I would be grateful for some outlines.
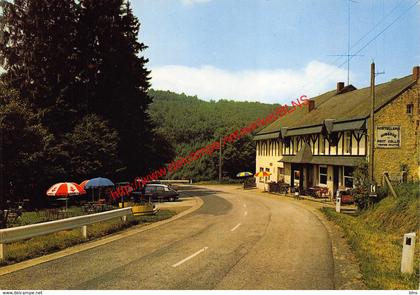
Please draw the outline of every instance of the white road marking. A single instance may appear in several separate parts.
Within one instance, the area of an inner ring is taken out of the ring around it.
[[[191,259],[200,254],[208,249],[208,247],[205,247],[201,249],[193,254],[182,260],[173,265],[172,266],[172,267],[176,267],[182,264]]]
[[[231,232],[235,231],[241,224],[242,223],[238,223],[235,227],[231,229]]]
[[[244,213],[244,216],[247,216],[248,212],[246,210]]]

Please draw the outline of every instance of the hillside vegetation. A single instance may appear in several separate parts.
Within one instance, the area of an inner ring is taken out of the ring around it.
[[[228,134],[235,129],[243,127],[257,118],[266,116],[279,105],[266,104],[255,102],[241,102],[229,100],[209,101],[204,101],[194,96],[188,96],[184,94],[178,94],[168,91],[149,90],[149,94],[153,99],[149,112],[152,119],[157,128],[157,132],[167,140],[174,148],[177,156],[183,156],[204,146],[220,137]],[[238,171],[255,171],[255,144],[252,140],[252,135],[249,135],[232,144],[227,145],[223,152],[223,171],[225,177],[233,178]],[[216,179],[218,174],[218,152],[211,156],[202,158],[177,171],[168,177],[179,178],[190,178],[197,181]]]
[[[360,262],[361,270],[367,285],[370,289],[417,289],[419,280],[420,244],[419,237],[419,201],[420,194],[419,183],[397,185],[396,190],[399,197],[395,198],[389,196],[382,200],[372,208],[367,210],[355,217],[337,213],[333,210],[323,209],[323,212],[342,227],[346,234],[350,244],[358,257]],[[417,239],[416,243],[415,270],[413,275],[401,275],[400,268],[403,239],[404,233],[416,232]]]

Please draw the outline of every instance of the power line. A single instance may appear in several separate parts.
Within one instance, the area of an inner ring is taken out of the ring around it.
[[[368,46],[394,24],[404,15],[411,9],[415,6],[420,2],[420,0],[416,0],[416,1],[399,15],[387,26],[377,34],[371,39],[355,53],[348,57],[350,61],[354,56],[358,55],[363,49],[364,49]],[[327,78],[332,74],[332,71],[328,71],[326,75],[322,76],[322,79],[326,79]],[[347,63],[347,60],[346,60],[336,67],[340,68]],[[402,2],[400,2],[391,12],[387,14],[386,19],[396,8]],[[352,49],[355,45],[357,43],[367,35],[366,33],[365,35],[356,42],[352,47]],[[336,61],[340,60],[343,56],[339,56],[336,60],[333,65],[335,65]],[[383,22],[381,20],[377,25],[380,25],[378,24]],[[372,29],[368,32],[370,33],[373,29]],[[321,79],[318,79],[319,82]]]
[[[401,4],[405,0],[401,0],[391,11],[378,22],[366,33],[353,44],[350,48],[351,49],[352,49],[362,40],[372,32],[381,24],[382,24],[384,20],[390,16]]]
[[[393,21],[381,31],[370,40],[361,48],[354,54],[357,54],[361,52],[361,51],[369,45],[378,37],[388,29],[398,20],[412,8],[417,5],[420,1],[420,0],[416,0],[416,2],[415,2],[402,13]]]

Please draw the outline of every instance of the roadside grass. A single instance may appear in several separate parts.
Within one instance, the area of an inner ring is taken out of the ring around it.
[[[17,219],[12,225],[13,227],[18,226],[22,226],[32,224],[49,221],[48,217],[45,210],[41,211],[37,211],[23,212],[20,218]],[[84,213],[81,207],[73,206],[69,207],[67,211],[74,217],[75,216],[79,216],[87,214],[85,213]]]
[[[119,218],[100,223],[93,224],[88,226],[88,238],[84,240],[81,234],[81,229],[76,229],[58,232],[47,235],[41,236],[26,240],[12,243],[5,245],[7,254],[5,260],[0,265],[7,265],[19,262],[25,260],[41,256],[64,249],[71,246],[100,238],[136,225],[143,226],[151,223],[170,218],[178,213],[173,210],[161,210],[154,215],[136,216],[129,216],[126,223],[121,222]]]
[[[419,206],[418,184],[411,184],[396,187],[400,197],[396,199],[389,197],[384,199],[372,208],[363,212],[357,216],[352,216],[338,213],[332,208],[322,208],[321,211],[326,215],[328,219],[332,220],[343,228],[350,245],[354,251],[360,263],[360,267],[366,284],[370,289],[399,290],[417,290],[419,281],[420,243],[417,238],[415,253],[414,273],[411,275],[401,274],[400,268],[403,240],[404,233],[415,232],[418,238],[420,233],[419,228],[418,210]]]

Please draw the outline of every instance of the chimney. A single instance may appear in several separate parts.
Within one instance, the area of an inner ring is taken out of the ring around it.
[[[315,107],[315,101],[311,99],[307,101],[309,102],[308,106],[308,112],[311,112]]]
[[[337,82],[337,87],[336,94],[339,94],[342,90],[344,87],[344,82]]]
[[[413,69],[413,80],[416,81],[419,79],[420,73],[420,67],[418,66],[414,66]]]

